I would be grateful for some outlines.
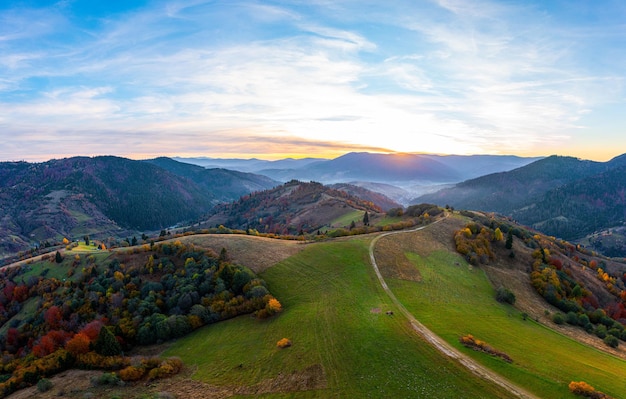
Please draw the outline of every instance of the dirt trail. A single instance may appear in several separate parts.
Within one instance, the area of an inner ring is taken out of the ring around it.
[[[445,219],[440,219],[431,224],[406,231],[396,231],[382,234],[373,239],[370,245],[369,250],[370,260],[376,274],[383,288],[387,294],[409,321],[413,329],[419,334],[428,342],[443,354],[457,361],[476,375],[502,387],[518,398],[535,399],[539,399],[538,397],[517,386],[501,376],[484,367],[460,352],[442,339],[417,320],[400,302],[389,288],[384,279],[377,265],[374,253],[374,249],[378,240],[389,235],[410,233],[424,229]]]

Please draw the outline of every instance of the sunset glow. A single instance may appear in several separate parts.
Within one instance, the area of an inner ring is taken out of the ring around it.
[[[626,103],[624,85],[626,74],[626,37],[623,26],[626,10],[624,2],[550,1],[431,0],[381,2],[357,1],[322,2],[270,1],[213,2],[198,0],[131,1],[111,4],[86,0],[8,1],[0,5],[0,160],[40,161],[67,156],[108,154],[138,158],[161,156],[253,157],[271,159],[290,157],[335,157],[350,151],[462,154],[568,155],[603,161],[626,152]]]

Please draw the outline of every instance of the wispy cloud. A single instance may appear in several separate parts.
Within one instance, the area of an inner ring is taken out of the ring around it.
[[[160,1],[145,7],[109,15],[92,16],[86,24],[70,13],[71,5],[38,10],[19,8],[0,11],[0,126],[8,141],[0,151],[0,159],[43,158],[50,153],[83,154],[86,148],[72,144],[81,137],[90,139],[89,153],[196,155],[260,154],[279,154],[281,143],[286,155],[307,150],[318,153],[356,149],[451,153],[545,153],[545,148],[575,141],[589,117],[606,103],[623,101],[624,69],[617,65],[597,69],[582,59],[593,43],[592,27],[556,22],[548,11],[521,3],[451,0],[394,2],[383,8],[375,2],[277,2],[271,5],[254,2],[212,2],[198,1]],[[616,40],[620,27],[612,25],[605,34]]]

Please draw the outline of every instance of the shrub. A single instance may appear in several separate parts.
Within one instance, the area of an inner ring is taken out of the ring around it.
[[[509,363],[512,363],[510,356],[503,352],[496,350],[490,346],[485,342],[475,338],[470,334],[460,337],[461,344],[469,348],[486,353],[493,356],[498,357]]]
[[[595,335],[602,339],[604,339],[607,335],[607,330],[605,326],[603,325],[598,325],[595,329],[594,331]]]
[[[38,381],[36,385],[38,391],[43,393],[49,391],[53,386],[53,384],[49,379],[43,378]]]
[[[504,287],[499,287],[497,290],[496,294],[496,298],[498,302],[511,304],[512,305],[516,302],[516,298],[513,292],[508,289]]]
[[[119,376],[121,380],[126,381],[136,381],[142,379],[145,373],[145,369],[138,367],[133,366],[129,366],[119,371]]]
[[[283,338],[277,342],[277,347],[283,349],[281,348],[286,348],[292,346],[292,341],[286,338]]]
[[[110,373],[104,373],[97,377],[92,377],[91,380],[92,385],[96,386],[107,385],[123,385],[123,383],[116,373],[112,372]]]
[[[603,392],[597,391],[594,387],[583,381],[577,382],[571,381],[568,387],[570,391],[574,394],[595,399],[613,399],[608,395],[604,394]]]
[[[147,377],[151,380],[165,378],[177,374],[181,370],[183,365],[182,361],[178,358],[172,357],[174,358],[169,358],[164,361],[157,367],[150,370]]]
[[[583,381],[577,382],[572,381],[569,385],[569,390],[573,393],[578,395],[590,397],[595,392],[595,388]]]
[[[607,335],[603,340],[605,344],[613,348],[617,348],[619,344],[619,339],[616,337],[612,335]]]
[[[566,314],[566,322],[571,325],[578,325],[579,321],[579,318],[577,313],[571,311]]]
[[[560,325],[561,325],[565,323],[565,320],[562,314],[560,313],[555,313],[553,316],[552,320],[555,324]]]

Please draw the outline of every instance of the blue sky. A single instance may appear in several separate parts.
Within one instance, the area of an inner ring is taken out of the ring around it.
[[[349,151],[390,151],[462,154],[571,155],[587,159],[606,160],[626,152],[626,1],[521,1],[423,0],[381,2],[377,1],[101,1],[97,0],[15,1],[0,2],[0,160],[40,161],[70,156],[111,154],[139,159],[157,156],[259,157],[269,159],[310,156],[333,157]]]

